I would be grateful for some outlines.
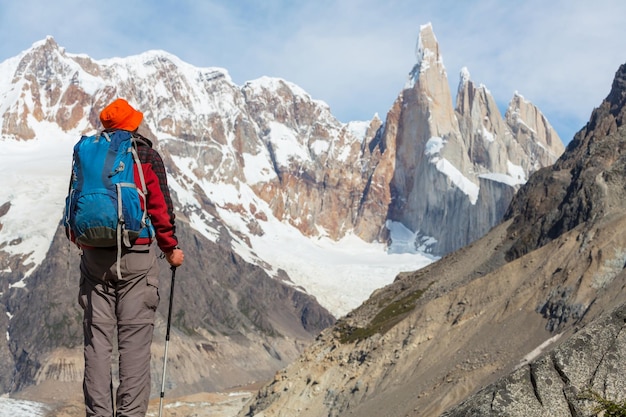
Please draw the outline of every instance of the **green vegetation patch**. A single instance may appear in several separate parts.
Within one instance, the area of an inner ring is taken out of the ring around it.
[[[427,288],[425,289],[417,290],[395,301],[381,301],[378,305],[385,305],[371,321],[367,326],[362,328],[351,326],[343,321],[339,321],[336,326],[336,329],[339,333],[339,341],[343,344],[355,342],[366,339],[376,334],[384,334],[404,318],[413,310],[417,302],[422,296]]]

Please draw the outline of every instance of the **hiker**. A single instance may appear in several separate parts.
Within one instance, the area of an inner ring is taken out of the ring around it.
[[[68,237],[81,248],[79,305],[84,309],[84,356],[85,366],[83,387],[87,417],[127,417],[145,416],[149,401],[151,385],[150,372],[150,349],[152,341],[155,313],[159,302],[158,283],[159,270],[155,245],[161,250],[168,263],[174,268],[183,264],[184,252],[179,248],[175,230],[175,218],[163,162],[157,151],[153,149],[151,141],[139,134],[137,130],[143,118],[143,113],[136,110],[124,99],[117,99],[102,110],[99,116],[105,131],[95,141],[113,138],[125,131],[131,132],[139,163],[132,164],[135,184],[139,190],[145,187],[145,200],[142,204],[142,210],[146,209],[150,226],[147,234],[139,234],[134,241],[108,247],[93,247],[83,243],[73,230],[68,230]],[[119,385],[114,401],[113,394],[111,362],[114,336],[117,336],[117,346],[119,354]],[[73,179],[77,176],[74,168]]]

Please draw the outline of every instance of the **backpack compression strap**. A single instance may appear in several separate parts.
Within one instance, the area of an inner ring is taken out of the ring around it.
[[[138,143],[146,143],[133,135],[131,138],[131,151],[136,164],[137,165],[141,188],[138,192],[143,201],[143,210],[141,222],[144,227],[146,224],[146,220],[148,216],[147,207],[147,199],[148,193],[145,178],[142,167],[141,161],[138,154],[137,149]]]
[[[123,218],[121,197],[121,189],[117,184],[116,186],[118,197],[118,220],[116,228],[117,246],[116,273],[117,272],[118,280],[122,280],[121,268],[120,264],[121,262],[122,240],[122,228]],[[106,140],[110,142],[111,140],[109,135],[106,131],[102,131],[102,135],[104,136]]]

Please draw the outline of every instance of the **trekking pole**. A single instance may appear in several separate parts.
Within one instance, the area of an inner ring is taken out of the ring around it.
[[[167,360],[168,348],[170,337],[171,318],[173,301],[174,290],[175,276],[176,267],[171,265],[171,272],[172,270],[169,304],[167,323],[166,338],[163,363],[162,381],[160,397],[159,406],[159,417],[161,417],[162,413],[163,401],[165,393],[165,384],[166,370]]]

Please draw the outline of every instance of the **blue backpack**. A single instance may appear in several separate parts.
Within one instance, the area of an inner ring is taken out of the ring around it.
[[[118,247],[118,256],[123,246],[130,247],[138,237],[154,238],[155,232],[147,213],[146,197],[147,193],[145,181],[136,149],[136,140],[130,131],[117,130],[112,132],[103,132],[90,136],[83,136],[74,147],[71,184],[65,205],[64,224],[73,233],[76,243],[93,247]],[[141,188],[137,188],[134,178],[134,164],[138,164]]]

